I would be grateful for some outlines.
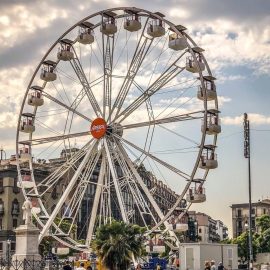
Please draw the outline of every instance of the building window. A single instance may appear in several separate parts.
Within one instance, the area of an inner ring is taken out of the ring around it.
[[[202,231],[200,227],[199,229],[199,233],[202,233]]]
[[[239,209],[237,211],[237,216],[240,217],[242,216],[242,211],[243,210]]]
[[[13,219],[13,229],[17,228],[18,223],[17,225],[17,219]]]
[[[0,217],[0,230],[3,230],[2,223],[2,219]]]
[[[2,199],[0,199],[0,215],[3,215],[4,213],[4,201],[3,203]]]
[[[264,207],[263,212],[263,214],[266,214],[266,209]]]
[[[0,180],[0,193],[3,193],[4,191],[3,183],[3,179],[1,177]]]
[[[20,193],[20,190],[17,185],[17,180],[18,182],[17,178],[14,178],[14,181],[13,192],[16,194]]]
[[[254,216],[255,212],[255,208],[252,208],[252,213]]]
[[[251,224],[252,224],[252,228],[255,228],[255,219],[252,219]]]
[[[3,250],[3,242],[0,242],[0,252],[4,251]]]
[[[238,228],[242,229],[242,221],[238,221]]]
[[[15,251],[16,247],[16,243],[15,242],[11,242],[11,251]]]
[[[10,213],[14,216],[18,216],[20,211],[19,203],[17,199],[14,199],[12,203],[12,213]]]

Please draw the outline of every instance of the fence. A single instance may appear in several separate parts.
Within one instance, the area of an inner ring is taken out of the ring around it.
[[[62,270],[63,268],[64,263],[61,261],[47,261],[43,260],[39,261],[38,260],[30,259],[18,260],[13,258],[12,261],[10,258],[10,260],[3,258],[0,257],[0,270],[42,270],[46,269],[51,270]],[[73,270],[74,269],[74,265],[72,264],[71,266]]]

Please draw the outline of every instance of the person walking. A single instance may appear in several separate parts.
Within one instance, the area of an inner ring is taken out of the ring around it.
[[[69,261],[65,261],[63,268],[63,270],[72,270],[72,266],[71,268]]]
[[[85,270],[84,266],[85,266],[83,262],[81,264],[80,262],[80,267],[76,268],[76,270]]]
[[[210,262],[209,261],[205,261],[205,263],[204,270],[211,270]]]
[[[216,268],[215,261],[213,259],[211,262],[211,270],[216,270]]]
[[[136,268],[136,270],[142,270],[141,265],[139,263]]]
[[[222,262],[220,262],[218,266],[218,270],[227,270],[224,266]]]

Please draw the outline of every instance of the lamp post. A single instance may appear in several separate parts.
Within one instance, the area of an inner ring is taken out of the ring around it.
[[[11,269],[10,268],[10,257],[11,245],[11,241],[9,238],[6,242],[7,246],[6,247],[6,252],[7,266],[7,270]]]
[[[249,269],[252,270],[253,268],[253,256],[252,237],[252,219],[251,214],[252,210],[251,197],[251,175],[250,156],[250,133],[249,122],[247,113],[244,113],[244,123],[243,121],[244,127],[244,157],[248,159],[248,177],[249,197],[249,225],[247,224],[249,231]],[[246,223],[245,226],[246,228]]]

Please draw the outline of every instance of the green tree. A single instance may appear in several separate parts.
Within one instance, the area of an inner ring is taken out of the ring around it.
[[[123,222],[114,221],[110,224],[104,225],[97,229],[96,238],[91,245],[101,259],[103,264],[111,270],[116,270],[120,269],[123,270],[128,268],[133,257],[136,258],[140,257],[143,252],[144,248],[143,249],[144,239],[143,234],[145,229],[138,226],[134,225],[127,224]]]
[[[256,225],[260,230],[262,233],[270,228],[270,216],[265,214],[266,215],[262,215],[261,217],[256,218]]]
[[[247,230],[246,232],[244,232],[239,236],[236,238],[232,239],[231,243],[233,244],[237,244],[238,246],[238,255],[242,262],[243,263],[248,261],[249,257],[249,234]],[[253,258],[256,258],[256,255],[258,251],[258,243],[257,238],[258,240],[258,234],[254,233],[253,232],[252,238],[253,256]]]

